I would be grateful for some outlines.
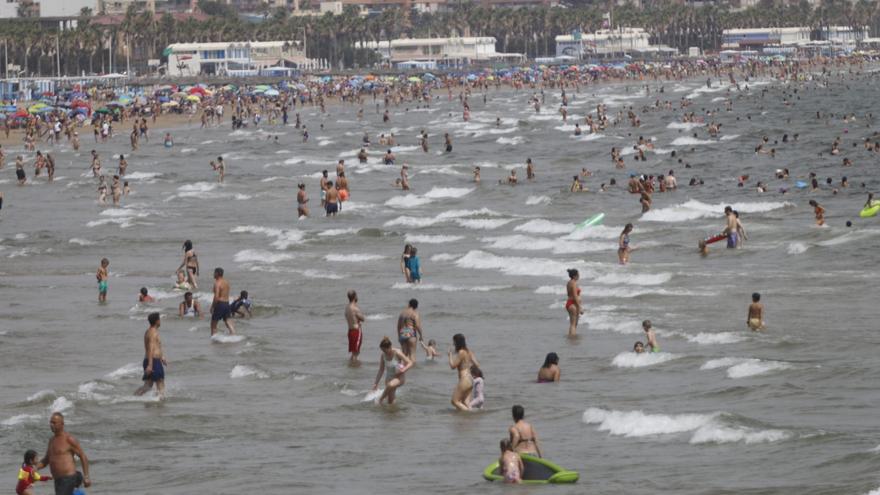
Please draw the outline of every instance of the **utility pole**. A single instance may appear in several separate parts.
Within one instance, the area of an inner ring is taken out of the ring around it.
[[[107,72],[113,74],[113,35],[111,31],[109,41],[109,72]]]
[[[4,38],[4,51],[5,73],[5,79],[9,80],[9,74],[8,47],[8,38]]]
[[[126,75],[130,77],[131,76],[130,65],[130,57],[131,45],[130,36],[126,34]]]
[[[60,32],[56,37],[56,57],[57,71],[57,75],[60,79],[61,75],[60,60]]]

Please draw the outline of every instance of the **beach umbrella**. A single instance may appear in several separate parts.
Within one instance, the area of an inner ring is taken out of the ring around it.
[[[157,98],[160,103],[165,103],[170,101],[170,98],[166,96],[161,96]]]
[[[2,113],[0,113],[0,120],[5,120],[7,119],[7,115]]]
[[[121,107],[125,106],[124,104],[118,101],[113,101],[106,104],[107,107]]]
[[[190,88],[189,87],[188,93],[191,95],[199,94],[204,95],[206,92],[205,88],[199,86],[195,86]]]
[[[236,85],[232,84],[228,84],[221,89],[223,89],[229,91],[237,91],[238,89],[238,87]]]
[[[29,114],[27,110],[23,108],[17,108],[14,115],[17,118],[28,117]]]
[[[3,112],[12,113],[16,112],[18,108],[14,105],[7,105],[0,107],[1,108]]]
[[[131,96],[123,95],[118,98],[118,101],[124,105],[125,105],[129,104],[132,100]]]
[[[478,78],[477,77],[475,74],[471,74],[467,76],[467,80],[470,81],[474,81]]]
[[[163,105],[160,105],[164,108],[171,108],[179,106],[179,103],[175,101],[168,101],[161,104]]]
[[[46,106],[47,107],[45,107],[38,109],[36,113],[42,114],[43,113],[47,113],[51,112],[55,110],[55,108]]]
[[[436,79],[436,75],[435,77],[432,73],[425,73],[422,77],[423,79],[428,80],[432,80]]]
[[[111,110],[106,107],[101,107],[95,111],[95,113],[102,114],[110,114],[111,112]]]
[[[279,92],[277,89],[273,89],[271,88],[264,91],[264,95],[269,96],[279,96],[280,93]]]
[[[271,89],[271,87],[267,85],[259,85],[255,86],[255,91],[257,90],[265,92],[264,91]]]
[[[412,76],[407,79],[407,80],[411,82],[421,82],[421,80],[420,78],[415,76]]]
[[[44,103],[37,103],[28,108],[28,112],[32,114],[35,114],[43,108],[45,108],[48,106]]]
[[[187,95],[187,93],[178,91],[172,94],[171,97],[175,98],[179,98],[186,97]]]
[[[186,97],[186,100],[192,102],[199,102],[202,100],[198,97],[200,96],[192,95],[190,95]]]

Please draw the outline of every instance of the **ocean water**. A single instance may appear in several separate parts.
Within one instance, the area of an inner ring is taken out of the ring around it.
[[[0,171],[5,199],[0,218],[0,381],[0,463],[12,477],[26,449],[44,450],[50,412],[61,410],[92,461],[93,494],[507,492],[482,480],[480,471],[498,456],[498,440],[506,437],[512,404],[522,404],[548,458],[582,474],[578,486],[554,488],[554,493],[627,494],[866,494],[878,491],[880,458],[877,263],[880,220],[857,218],[867,190],[878,189],[878,156],[860,146],[877,128],[864,114],[880,115],[874,74],[835,74],[829,80],[798,83],[751,80],[751,92],[705,91],[703,82],[651,83],[650,95],[634,84],[584,88],[568,97],[581,116],[605,102],[613,114],[632,105],[643,123],[639,129],[622,124],[577,140],[556,112],[560,92],[549,90],[539,116],[528,105],[529,91],[490,90],[487,105],[472,97],[472,121],[462,122],[458,104],[439,92],[428,111],[396,106],[386,126],[370,100],[361,123],[351,105],[301,110],[313,139],[304,145],[294,127],[175,129],[175,148],[169,151],[155,138],[130,155],[124,133],[106,145],[84,141],[80,154],[63,145],[55,149],[57,183],[15,187],[13,166]],[[465,334],[485,373],[486,407],[477,413],[455,413],[449,401],[457,377],[444,361],[426,362],[422,352],[394,407],[377,407],[369,392],[378,367],[380,338],[395,335],[395,316],[411,297],[419,298],[426,338],[436,339],[443,356],[455,332]],[[209,321],[177,318],[181,295],[171,289],[185,239],[192,239],[203,269],[197,297],[208,308],[212,267],[224,267],[234,294],[247,289],[255,303],[253,319],[236,321],[239,336],[209,338]],[[167,357],[167,401],[132,396],[140,381],[147,313],[162,312],[161,334]],[[125,152],[133,194],[117,207],[96,205],[96,185],[87,173],[90,148],[99,150],[106,171]],[[319,216],[318,175],[345,157],[352,195],[336,219]],[[672,168],[680,183],[678,191],[654,194],[654,209],[642,216],[637,198],[623,189],[630,173],[664,174]],[[739,210],[750,238],[740,250],[713,245],[707,258],[696,253],[696,241],[721,229],[727,203]],[[347,289],[357,289],[366,319],[361,368],[349,368],[344,313]],[[586,311],[576,340],[566,339],[565,269],[579,268]],[[363,132],[396,134],[398,166],[384,167],[378,145],[364,166],[355,159]],[[421,286],[404,284],[397,264],[405,242],[417,244],[424,272]],[[680,97],[699,115],[716,108],[723,137],[712,139],[701,125],[681,124]],[[656,146],[643,163],[627,152],[625,170],[615,169],[608,158],[611,146],[630,148],[641,134]],[[750,294],[758,291],[766,307],[767,332],[754,335],[744,325]],[[628,352],[642,336],[641,320],[652,319],[663,353],[638,357]],[[552,385],[533,383],[546,352],[560,354],[563,382]],[[615,240],[627,222],[634,223],[632,264],[618,266]],[[110,259],[109,303],[97,305],[94,273],[102,256]],[[298,181],[307,183],[313,217],[296,219],[295,190]],[[567,185],[583,166],[593,171],[586,194],[570,194]],[[391,186],[403,162],[410,165],[412,190],[404,193]],[[208,162],[221,154],[228,163],[226,184],[218,184]],[[763,135],[778,141],[776,158],[752,153]],[[793,186],[814,170],[824,186],[813,194]],[[815,227],[809,199],[827,207],[827,228]],[[574,225],[599,212],[607,214],[603,225],[577,230]],[[514,167],[523,182],[515,188],[496,184]],[[432,136],[430,153],[422,153],[416,136],[423,127]],[[135,304],[141,286],[159,298],[153,306]],[[836,186],[844,174],[851,184],[834,196],[824,182],[829,176]],[[675,110],[642,111],[657,99],[673,101]],[[537,180],[525,181],[525,158],[536,163]],[[453,135],[454,153],[443,154],[443,132]],[[773,179],[776,168],[790,168],[791,180]],[[482,166],[482,185],[470,181],[474,165]],[[613,177],[619,184],[603,194],[596,191]],[[840,135],[842,156],[827,153]],[[771,192],[756,193],[755,180],[767,182]],[[692,176],[706,181],[701,187],[686,186]],[[742,174],[750,175],[748,187],[736,188]],[[840,168],[843,156],[853,159],[853,168]],[[856,113],[856,122],[842,122],[843,113]],[[6,151],[8,164],[22,149]],[[783,145],[783,133],[800,139]],[[793,106],[782,103],[796,89]]]

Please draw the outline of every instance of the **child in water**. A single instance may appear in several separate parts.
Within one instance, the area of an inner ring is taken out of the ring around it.
[[[417,255],[417,249],[413,247],[410,254],[409,264],[410,278],[412,283],[420,283],[421,278],[420,269],[420,261]]]
[[[109,261],[107,258],[103,258],[96,274],[99,292],[98,299],[99,302],[106,302],[108,287],[108,281],[109,275],[108,271]]]
[[[760,302],[761,295],[757,292],[752,294],[752,302],[750,305],[748,310],[747,325],[752,331],[758,331],[763,330],[764,326],[763,317],[763,306]]]
[[[248,291],[244,290],[240,292],[240,296],[231,303],[230,308],[230,314],[234,317],[246,317],[250,318],[252,316],[251,309],[252,303],[249,299]]]
[[[501,456],[499,459],[499,471],[504,478],[505,483],[519,484],[522,480],[522,474],[524,470],[523,460],[514,452],[509,439],[504,439],[500,441]]]
[[[472,365],[470,369],[471,376],[473,377],[473,395],[468,405],[471,410],[476,409],[481,409],[484,403],[484,381],[482,371],[477,366]]]
[[[652,353],[660,352],[659,344],[657,342],[655,333],[652,327],[652,324],[650,320],[644,320],[642,326],[643,324],[643,329],[646,335],[647,345]]]
[[[33,495],[32,487],[35,481],[49,481],[53,479],[51,476],[42,476],[37,472],[36,467],[38,463],[37,456],[37,452],[33,450],[28,450],[24,455],[24,462],[21,467],[18,476],[18,483],[16,487],[16,495]]]
[[[641,354],[645,352],[644,346],[643,342],[639,341],[636,341],[633,347],[633,351],[637,354]]]
[[[426,353],[426,359],[433,361],[439,354],[436,348],[436,342],[434,339],[430,339],[426,345],[423,341],[420,341],[421,346],[422,346]]]
[[[140,293],[138,297],[138,303],[155,303],[155,298],[149,295],[147,287],[143,287],[140,289]]]

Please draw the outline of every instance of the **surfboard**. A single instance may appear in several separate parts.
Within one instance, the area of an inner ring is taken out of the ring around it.
[[[719,233],[718,234],[705,238],[703,242],[708,245],[719,241],[727,238],[727,234]]]
[[[522,484],[569,484],[577,482],[580,473],[567,470],[545,459],[539,458],[526,454],[519,454],[524,464],[524,471],[522,474]],[[483,476],[487,481],[503,481],[503,477],[500,472],[499,463],[497,460],[484,469]]]
[[[576,225],[576,229],[584,228],[590,226],[597,225],[601,224],[604,218],[605,214],[603,213],[599,213]]]
[[[880,200],[873,200],[870,205],[862,209],[859,214],[861,218],[867,218],[875,216],[880,212]]]

